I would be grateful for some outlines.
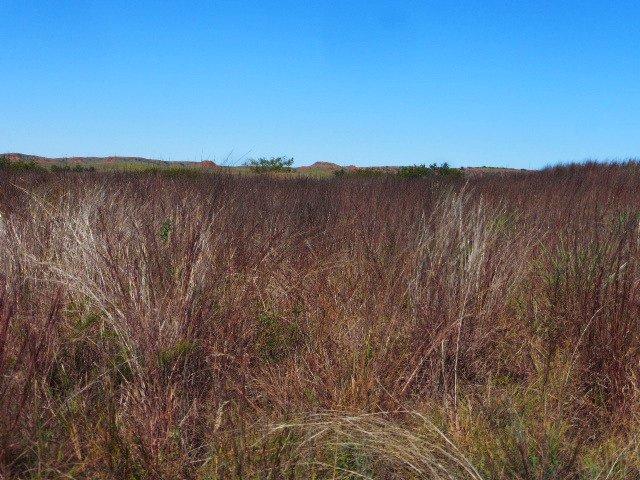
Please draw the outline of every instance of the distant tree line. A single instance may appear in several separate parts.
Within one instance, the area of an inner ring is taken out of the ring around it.
[[[394,170],[382,168],[361,168],[350,170],[342,169],[335,171],[335,176],[342,177],[346,176],[351,177],[374,177],[388,175],[393,175],[402,178],[408,179],[435,176],[446,176],[450,177],[459,176],[463,175],[462,169],[452,168],[446,162],[438,166],[435,162],[427,166],[425,164],[409,166],[401,166]]]

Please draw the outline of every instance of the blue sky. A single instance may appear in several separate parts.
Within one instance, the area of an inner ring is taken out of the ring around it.
[[[323,160],[344,164],[381,165],[445,162],[455,165],[499,165],[528,168],[572,160],[640,157],[640,1],[523,2],[279,1],[152,2],[148,1],[4,1],[0,2],[0,151],[15,151],[52,156],[85,155],[136,155],[173,160],[228,159],[285,154],[295,157],[297,165]]]

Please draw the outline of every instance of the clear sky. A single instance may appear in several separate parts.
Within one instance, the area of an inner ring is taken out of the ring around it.
[[[498,165],[531,168],[572,160],[640,157],[640,1],[479,1],[475,2],[331,1],[54,1],[1,0],[0,9],[0,150],[55,156],[86,155],[135,155],[174,160],[222,159],[285,154],[295,157],[297,165],[321,161],[362,165],[384,165],[445,162],[455,165]]]

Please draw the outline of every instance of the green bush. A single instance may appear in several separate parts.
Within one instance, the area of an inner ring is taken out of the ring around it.
[[[434,175],[449,176],[457,176],[462,175],[462,171],[460,169],[452,168],[446,162],[439,166],[433,162],[430,166],[423,165],[403,166],[399,168],[397,175],[402,178],[417,178]]]
[[[294,161],[293,157],[289,158],[285,156],[279,157],[272,157],[268,159],[263,157],[256,159],[250,159],[244,164],[256,173],[279,172],[288,171],[292,170],[292,166]]]
[[[42,166],[32,160],[26,161],[16,161],[12,162],[5,156],[0,156],[0,169],[5,169],[15,171],[46,171],[45,167]]]

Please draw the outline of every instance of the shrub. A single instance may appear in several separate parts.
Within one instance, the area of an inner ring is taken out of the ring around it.
[[[46,171],[46,168],[32,160],[24,161],[21,160],[17,161],[12,161],[3,156],[0,159],[0,169],[4,169],[13,171],[18,172],[26,172],[30,171],[35,172],[42,172]]]
[[[462,172],[460,169],[452,168],[446,162],[439,166],[434,163],[428,166],[423,165],[403,166],[399,168],[397,175],[402,178],[417,178],[434,175],[451,176],[461,176]]]
[[[293,157],[289,158],[285,156],[280,157],[262,158],[248,160],[244,165],[247,166],[254,172],[258,173],[281,172],[290,171],[294,161]]]

